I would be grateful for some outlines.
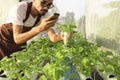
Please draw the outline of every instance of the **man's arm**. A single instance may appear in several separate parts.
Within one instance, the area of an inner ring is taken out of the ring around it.
[[[20,44],[26,42],[30,39],[36,35],[43,30],[39,28],[38,30],[38,27],[35,27],[30,30],[30,31],[22,33],[23,27],[24,26],[18,25],[13,25],[13,32],[14,40],[16,44]]]
[[[54,42],[58,42],[64,39],[64,32],[60,32],[60,34],[56,34],[54,30],[51,28],[46,31],[48,31],[48,35],[51,41]],[[73,35],[73,32],[69,33],[67,37],[69,41],[72,37]]]
[[[54,30],[51,28],[49,29],[48,30],[48,35],[51,41],[54,42],[58,42],[62,40],[63,40],[62,35],[60,34],[56,34]]]
[[[36,35],[41,32],[49,29],[49,28],[54,26],[57,20],[57,19],[49,21],[48,19],[51,17],[49,17],[47,18],[43,20],[42,20],[41,24],[37,26],[32,28],[30,31],[22,33],[23,29],[23,26],[21,25],[17,25],[13,24],[13,32],[14,40],[16,43],[17,44],[21,44],[28,41],[30,39]]]

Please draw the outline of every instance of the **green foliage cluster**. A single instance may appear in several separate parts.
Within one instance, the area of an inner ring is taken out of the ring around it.
[[[75,23],[71,23],[66,25],[67,24],[59,24],[58,22],[58,28],[63,32],[65,32],[69,34],[69,33],[73,31],[74,27],[75,29],[76,27]]]
[[[65,45],[64,47],[63,41],[57,43],[53,43],[48,39],[50,38],[40,38],[34,42],[33,42],[28,46],[23,51],[17,52],[11,55],[13,57],[11,58],[6,58],[8,57],[3,58],[0,62],[0,69],[2,70],[11,71],[11,74],[10,72],[9,77],[16,78],[16,77],[20,79],[21,80],[30,80],[30,76],[34,74],[35,73],[44,73],[45,76],[41,76],[43,77],[39,80],[47,80],[44,78],[47,78],[51,80],[61,80],[64,75],[64,71],[70,68],[67,66],[71,61],[73,65],[76,66],[77,71],[82,73],[89,78],[91,70],[95,65],[100,71],[104,71],[107,73],[113,73],[117,76],[118,80],[120,79],[120,75],[119,71],[120,67],[120,58],[119,56],[113,56],[112,52],[108,51],[103,51],[99,50],[99,46],[97,44],[90,42],[81,35],[83,34],[78,33],[74,33],[73,37],[69,41],[67,44],[67,48]],[[50,62],[43,66],[43,61],[47,61],[45,60],[50,61]],[[23,71],[21,73],[17,73],[21,70]],[[21,76],[22,73],[24,73],[24,76]],[[108,57],[111,56],[112,56],[112,58]]]

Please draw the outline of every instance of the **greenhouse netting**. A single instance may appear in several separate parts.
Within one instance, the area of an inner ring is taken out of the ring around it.
[[[112,50],[117,53],[120,53],[120,21],[119,23],[120,19],[120,0],[87,0],[86,11],[86,36],[88,39],[101,45],[105,48]]]

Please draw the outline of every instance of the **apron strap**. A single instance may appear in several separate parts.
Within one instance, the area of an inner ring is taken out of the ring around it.
[[[26,18],[22,21],[25,22],[27,20],[31,12],[32,4],[32,2],[28,3],[26,14]],[[37,18],[33,26],[31,27],[33,27],[40,21],[41,15],[39,14],[38,13]]]

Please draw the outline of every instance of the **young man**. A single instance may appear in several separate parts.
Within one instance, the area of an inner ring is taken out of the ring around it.
[[[60,34],[56,35],[54,31],[51,27],[53,27],[57,21],[58,19],[58,18],[51,20],[49,19],[53,16],[46,17],[48,18],[41,19],[41,17],[45,16],[49,9],[53,8],[54,7],[53,2],[53,0],[32,0],[32,3],[22,2],[21,2],[15,6],[14,7],[11,11],[9,15],[8,16],[7,23],[2,25],[0,28],[0,58],[1,60],[4,56],[8,56],[8,57],[14,52],[22,50],[21,46],[26,45],[26,43],[27,41],[35,36],[41,32],[46,31],[47,31],[49,37],[52,42],[57,42],[62,40],[63,38],[63,34]]]

